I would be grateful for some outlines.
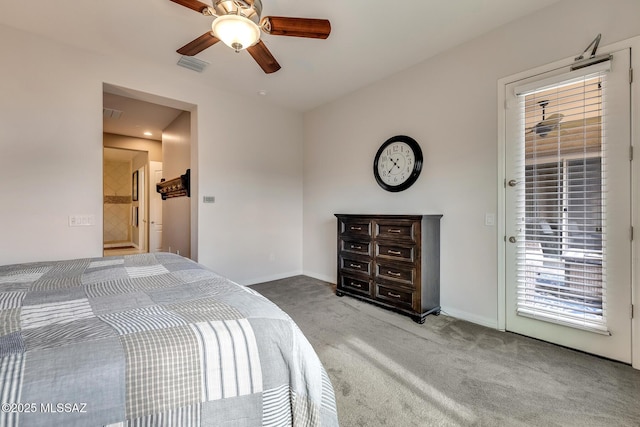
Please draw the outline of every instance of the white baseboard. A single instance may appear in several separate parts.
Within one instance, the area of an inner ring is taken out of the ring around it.
[[[250,286],[256,284],[287,278],[295,276],[302,275],[302,271],[291,271],[293,272],[288,272],[276,274],[275,275],[265,276],[254,278],[239,282],[235,282],[243,286]]]
[[[498,323],[496,319],[479,316],[463,311],[444,306],[441,308],[442,314],[446,315],[477,324],[494,329],[498,329]],[[323,281],[334,284],[336,283],[336,277],[309,271],[305,271],[301,274]]]
[[[239,284],[246,286],[296,276],[300,274],[329,283],[336,284],[336,277],[309,271],[296,271],[294,272],[285,273],[253,279]],[[498,324],[497,319],[480,316],[448,307],[442,306],[441,308],[442,314],[494,329],[498,329]]]
[[[442,306],[441,309],[442,314],[445,315],[477,324],[490,328],[494,329],[498,329],[498,324],[497,319],[489,318],[483,316],[479,316],[463,311],[458,310],[448,307]]]
[[[318,273],[307,271],[303,271],[303,275],[323,281],[333,284],[336,284],[336,277],[334,276],[330,276]]]

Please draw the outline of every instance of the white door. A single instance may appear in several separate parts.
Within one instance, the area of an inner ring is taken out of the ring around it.
[[[631,224],[630,105],[630,49],[614,52],[612,61],[573,71],[557,70],[506,85],[506,130],[505,235],[506,329],[518,333],[624,362],[631,362],[631,252],[630,229]]]
[[[161,196],[156,190],[156,185],[162,178],[162,162],[150,161],[149,164],[150,169],[149,196],[149,252],[158,252],[162,251],[162,200]]]

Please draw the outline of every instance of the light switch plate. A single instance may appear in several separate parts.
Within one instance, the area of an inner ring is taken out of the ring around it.
[[[495,226],[495,214],[493,213],[486,213],[485,216],[485,225],[488,226]]]
[[[69,227],[91,226],[95,225],[95,215],[70,215],[68,218]]]

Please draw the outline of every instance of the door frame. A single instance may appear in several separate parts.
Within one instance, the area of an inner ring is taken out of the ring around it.
[[[136,100],[170,107],[190,113],[189,119],[190,135],[189,139],[190,149],[189,167],[191,171],[190,190],[190,219],[191,229],[189,238],[190,242],[190,259],[198,262],[199,244],[198,224],[199,212],[198,196],[199,192],[198,157],[198,117],[199,105],[181,100],[174,97],[168,97],[153,93],[141,91],[141,90],[103,81],[102,84],[102,93],[109,93],[122,96]],[[147,241],[147,250],[149,250],[149,245]],[[149,193],[146,198],[149,199]],[[151,180],[147,173],[150,182]]]
[[[497,242],[497,277],[498,281],[497,298],[497,320],[498,330],[506,331],[506,166],[506,89],[507,85],[519,80],[548,72],[558,68],[569,67],[574,61],[574,56],[499,79],[497,84],[498,114],[498,141],[497,206],[496,238]],[[629,308],[630,316],[633,306],[636,312],[631,320],[632,367],[640,370],[640,236],[640,228],[632,242],[631,304]],[[632,227],[637,228],[640,223],[640,161],[631,161],[631,190],[631,213]],[[636,81],[631,88],[631,147],[640,147],[640,82]],[[640,35],[602,47],[601,51],[615,51],[627,48],[632,49],[631,68],[640,71]],[[636,149],[636,160],[639,155]]]
[[[154,175],[156,171],[162,172],[162,167],[158,170],[157,165],[163,166],[163,162],[159,161],[149,161],[148,166],[149,184],[148,182],[149,189],[148,206],[149,206],[147,218],[148,218],[148,252],[150,253],[157,252],[155,247],[152,247],[152,241],[155,239],[151,236],[155,233],[154,227],[155,221],[151,221],[156,218],[155,214],[157,214],[156,209],[160,208],[160,215],[162,215],[162,204],[160,200],[159,207],[156,203],[160,197],[158,193],[153,191],[157,181]],[[162,241],[160,241],[161,245],[160,251],[164,248],[162,245]]]
[[[148,252],[148,240],[147,242],[148,226],[148,210],[147,208],[148,204],[147,200],[148,196],[147,185],[147,178],[146,174],[147,166],[149,162],[147,153],[147,160],[146,164],[137,169],[139,178],[139,188],[138,192],[139,196],[139,206],[138,239],[139,245],[138,249],[144,252]]]

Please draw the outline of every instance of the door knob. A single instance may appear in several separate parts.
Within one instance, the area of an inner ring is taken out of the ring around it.
[[[516,243],[517,240],[516,237],[512,236],[510,236],[508,240],[509,240],[510,243]]]
[[[511,187],[515,187],[516,186],[518,182],[516,180],[512,179],[513,180],[508,181],[508,185]]]

